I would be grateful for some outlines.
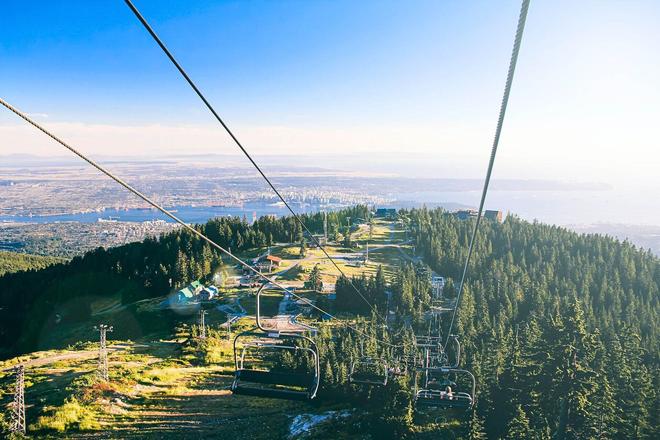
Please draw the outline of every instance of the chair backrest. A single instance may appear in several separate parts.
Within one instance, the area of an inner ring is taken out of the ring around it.
[[[455,408],[468,410],[472,408],[474,401],[472,397],[467,393],[462,392],[454,393],[450,396],[440,391],[423,389],[418,391],[415,397],[415,404],[416,408],[429,409]]]
[[[349,375],[349,382],[359,384],[383,386],[387,385],[389,371],[387,363],[383,360],[366,357],[363,357],[351,363],[351,367]]]
[[[320,367],[318,349],[314,341],[307,337],[296,334],[267,333],[263,332],[248,331],[238,334],[234,339],[234,349],[235,371],[231,389],[236,394],[299,400],[312,400],[316,395],[320,382]],[[310,370],[303,372],[287,370],[283,365],[268,369],[262,365],[251,367],[246,366],[246,355],[248,350],[265,351],[285,351],[298,355],[304,354],[311,357]],[[236,342],[243,338],[252,338],[239,349]],[[303,345],[296,345],[301,341]]]
[[[426,381],[423,388],[415,393],[415,403],[416,407],[431,408],[458,408],[471,409],[474,404],[476,396],[476,381],[473,374],[467,370],[448,368],[428,368],[425,372]],[[456,382],[449,379],[453,374],[455,378],[460,375],[467,377],[470,382],[470,386],[469,390],[463,391],[455,391],[459,386]],[[432,383],[427,379],[434,375],[439,375],[443,377],[443,382]],[[450,394],[446,392],[446,386],[450,386],[454,391]]]

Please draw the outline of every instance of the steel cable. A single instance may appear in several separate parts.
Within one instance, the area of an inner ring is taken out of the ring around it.
[[[463,269],[458,291],[456,302],[452,316],[444,345],[445,351],[452,331],[464,286],[472,253],[476,240],[490,181],[505,116],[518,57],[527,16],[530,0],[523,0],[522,3],[510,62],[497,124],[486,175],[480,201],[478,213],[471,236],[469,244],[468,251]]]
[[[301,300],[314,309],[342,323],[352,330],[361,335],[372,339],[382,344],[393,347],[398,346],[360,331],[349,324],[320,308],[305,298],[300,296],[261,272],[244,261],[225,248],[219,245],[192,226],[182,220],[175,215],[116,175],[68,144],[22,112],[0,97],[0,104],[8,109],[24,120],[73,153],[129,191],[179,224],[199,238],[205,241],[213,247],[220,251],[245,268],[265,281],[281,289],[297,299]]]
[[[299,224],[307,233],[314,243],[325,255],[339,272],[342,275],[347,279],[349,284],[368,305],[373,312],[377,316],[386,323],[386,319],[379,315],[377,310],[366,298],[354,284],[350,277],[348,277],[320,243],[304,223],[298,214],[292,209],[290,205],[260,167],[206,98],[175,58],[143,16],[130,0],[125,0],[125,2],[154,40],[190,86],[221,125],[234,142],[263,178]]]

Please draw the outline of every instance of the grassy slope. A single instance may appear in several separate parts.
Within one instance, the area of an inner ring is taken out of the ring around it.
[[[112,345],[109,360],[111,384],[94,383],[93,379],[96,366],[95,346],[74,350],[40,353],[39,358],[28,364],[26,375],[26,400],[29,431],[40,438],[49,435],[56,437],[66,431],[67,438],[87,437],[106,438],[186,438],[217,435],[220,430],[224,438],[238,438],[241,432],[249,438],[276,438],[284,436],[288,427],[286,412],[301,413],[310,408],[305,404],[232,396],[228,389],[231,382],[231,349],[227,343],[221,346],[222,360],[210,366],[198,366],[181,358],[180,344],[172,339],[163,341],[116,342]],[[0,376],[3,406],[9,402],[12,378],[8,371],[1,371]],[[0,370],[7,368],[11,362],[0,364]],[[75,401],[65,402],[75,396]]]

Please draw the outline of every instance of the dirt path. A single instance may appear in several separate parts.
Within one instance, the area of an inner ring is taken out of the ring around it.
[[[54,354],[47,356],[28,360],[25,362],[21,363],[24,367],[29,368],[38,367],[62,361],[73,360],[86,360],[98,357],[98,350],[86,350],[82,351],[77,351],[64,353]],[[108,347],[108,352],[111,353],[117,351],[122,351],[129,348],[129,344],[115,344]],[[15,365],[3,368],[1,371],[8,371],[14,369]]]

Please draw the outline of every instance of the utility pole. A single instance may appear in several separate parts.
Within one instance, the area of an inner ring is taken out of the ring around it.
[[[16,371],[15,388],[12,417],[10,429],[12,433],[19,433],[24,435],[26,432],[25,413],[24,394],[24,365],[18,365],[15,370]]]
[[[105,324],[100,324],[99,327],[95,326],[94,329],[99,332],[100,336],[99,357],[98,364],[98,373],[103,381],[109,381],[108,366],[107,352],[106,337],[107,332],[113,332],[113,326],[109,326]]]
[[[200,331],[199,338],[205,341],[206,337],[205,316],[208,312],[206,310],[200,309],[199,316],[199,321]]]

